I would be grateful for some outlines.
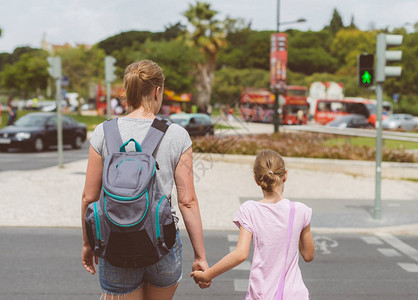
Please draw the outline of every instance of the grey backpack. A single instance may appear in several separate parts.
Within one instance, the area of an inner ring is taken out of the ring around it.
[[[153,156],[170,123],[158,117],[153,122],[141,146],[138,142],[132,139],[123,144],[119,131],[116,119],[104,122],[104,136],[109,154],[104,161],[102,183],[102,189],[99,200],[88,206],[85,222],[88,237],[91,248],[96,256],[104,258],[115,267],[134,268],[147,266],[158,262],[162,256],[168,253],[175,243],[176,231],[174,219],[172,215],[170,195],[163,195],[160,191],[156,179],[159,167]],[[135,143],[136,152],[125,152],[125,146],[131,142]]]

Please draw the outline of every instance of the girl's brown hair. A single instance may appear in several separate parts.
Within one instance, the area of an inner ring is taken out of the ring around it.
[[[264,191],[271,192],[281,183],[286,172],[285,165],[283,158],[276,152],[271,150],[262,150],[257,156],[253,168],[254,176],[257,183]]]
[[[124,75],[123,84],[125,91],[128,106],[134,110],[142,106],[146,112],[152,111],[152,104],[154,88],[159,87],[163,88],[165,78],[161,67],[155,62],[148,60],[143,60],[138,62],[133,63],[126,67]]]

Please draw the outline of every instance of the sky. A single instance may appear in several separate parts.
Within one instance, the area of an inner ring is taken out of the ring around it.
[[[2,33],[0,40],[0,52],[12,52],[16,47],[25,46],[40,48],[43,35],[50,44],[81,43],[94,44],[108,37],[124,31],[135,30],[164,31],[165,26],[179,22],[186,24],[186,18],[182,15],[195,0],[37,0],[0,0],[0,26]],[[352,15],[356,25],[361,29],[405,27],[409,31],[413,30],[413,24],[418,21],[418,0],[281,0],[279,22],[294,21],[300,18],[305,18],[307,22],[281,26],[280,30],[291,28],[302,30],[320,30],[330,22],[334,8],[338,10],[342,17],[344,25],[349,25]],[[277,19],[277,6],[278,0],[204,0],[211,4],[211,8],[219,12],[219,20],[228,16],[234,18],[242,18],[251,24],[252,30],[275,30]]]

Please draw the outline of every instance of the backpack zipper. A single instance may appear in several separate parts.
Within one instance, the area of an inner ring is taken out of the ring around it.
[[[97,206],[97,202],[94,202],[93,206],[94,210],[95,221],[96,229],[96,235],[98,240],[101,241],[101,232],[99,216]]]
[[[156,224],[156,237],[159,245],[163,244],[162,243],[161,238],[161,234],[159,220],[159,214],[160,206],[164,198],[168,198],[165,196],[163,196],[160,200],[157,206],[156,211],[156,215],[155,220]]]

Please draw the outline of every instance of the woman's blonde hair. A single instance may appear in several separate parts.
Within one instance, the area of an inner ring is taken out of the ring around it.
[[[124,74],[123,85],[125,90],[127,103],[130,108],[134,110],[142,106],[147,113],[152,110],[153,93],[154,88],[159,87],[163,88],[165,78],[161,67],[155,62],[148,60],[141,60],[141,61],[133,63],[127,66]]]
[[[257,156],[253,167],[253,171],[255,179],[257,183],[264,191],[271,192],[281,183],[284,177],[286,172],[285,165],[283,158],[276,152],[271,150],[262,150]]]

